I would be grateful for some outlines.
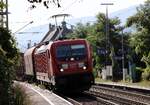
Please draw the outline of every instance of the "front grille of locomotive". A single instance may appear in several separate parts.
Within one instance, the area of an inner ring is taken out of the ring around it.
[[[63,90],[74,90],[77,89],[75,90],[80,89],[86,90],[90,88],[90,87],[94,82],[93,76],[92,73],[83,73],[81,74],[75,74],[62,76],[56,77],[56,87]]]

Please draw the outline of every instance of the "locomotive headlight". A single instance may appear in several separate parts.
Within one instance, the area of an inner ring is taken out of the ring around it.
[[[88,68],[85,66],[82,68],[85,70]]]
[[[63,72],[65,70],[61,68],[60,71]]]
[[[74,61],[74,58],[70,58],[71,61]]]
[[[68,64],[63,64],[61,65],[63,69],[68,69]]]

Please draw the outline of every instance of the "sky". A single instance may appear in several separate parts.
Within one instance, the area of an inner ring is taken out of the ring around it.
[[[115,5],[109,6],[108,11],[109,9],[109,14],[116,11],[130,7],[134,5],[143,4],[145,0],[60,0],[61,8],[57,8],[57,6],[53,4],[53,3],[49,5],[51,7],[48,9],[41,4],[37,5],[37,8],[31,10],[30,7],[30,3],[26,0],[10,0],[8,1],[9,7],[9,13],[10,11],[9,18],[9,27],[12,32],[15,32],[26,25],[26,27],[23,29],[29,28],[40,25],[49,23],[50,22],[55,21],[50,18],[53,15],[60,13],[64,13],[71,14],[71,17],[69,17],[70,19],[75,18],[83,17],[88,16],[94,16],[100,12],[106,13],[105,12],[105,6],[101,5],[101,3],[111,2]],[[33,23],[28,25],[26,24],[32,21],[33,21]]]

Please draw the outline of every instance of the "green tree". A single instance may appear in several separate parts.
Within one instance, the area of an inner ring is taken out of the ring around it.
[[[136,54],[137,53],[144,55],[143,54],[149,55],[148,54],[150,50],[149,41],[150,43],[150,20],[149,22],[150,18],[150,0],[148,0],[144,3],[146,4],[140,5],[137,9],[137,13],[134,15],[128,18],[127,22],[127,26],[129,27],[133,26],[137,29],[136,33],[133,34],[133,37],[131,37],[131,42],[134,42],[130,44],[135,47]]]
[[[6,7],[6,5],[2,2],[0,2],[0,10]]]
[[[127,22],[127,26],[129,27],[134,25],[136,27],[137,31],[140,31],[144,29],[147,29],[148,32],[150,32],[150,26],[149,28],[150,24],[150,20],[149,22],[150,18],[150,0],[146,0],[144,4],[139,6],[137,9],[137,13],[134,15],[128,18]]]
[[[106,22],[106,18],[104,14],[101,13],[97,15],[97,20],[95,28],[95,34],[93,35],[96,35],[96,39],[98,39],[96,41],[97,45],[95,46],[106,49],[106,47],[107,47],[107,51],[108,55],[107,53],[108,56],[104,55],[106,56],[100,56],[100,59],[102,59],[100,64],[103,64],[101,67],[104,66],[104,58],[105,59],[107,59],[107,63],[106,61],[105,63],[110,64],[112,64],[113,69],[113,73],[114,77],[118,77],[114,75],[116,74],[115,73],[119,72],[118,70],[120,69],[121,71],[121,66],[117,65],[119,64],[117,60],[116,61],[115,56],[121,56],[122,54],[121,50],[122,48],[122,36],[123,32],[122,34],[122,29],[120,25],[120,20],[116,17],[117,18],[112,18],[108,19],[109,27],[109,33],[108,40],[106,43],[106,27],[105,29]],[[123,37],[124,41],[124,49],[127,49],[128,45],[127,39],[128,41],[128,37],[127,33],[126,36],[124,33]],[[106,45],[107,43],[107,46]],[[106,57],[108,58],[105,58]]]
[[[12,99],[12,81],[15,76],[14,77],[15,69],[15,65],[19,62],[17,62],[19,57],[18,53],[18,49],[15,46],[15,41],[8,30],[3,28],[0,28],[0,89],[1,91],[0,98],[1,96],[0,100],[0,104],[5,105],[11,105]]]
[[[81,23],[77,23],[76,27],[75,28],[73,33],[67,36],[69,37],[66,38],[86,38],[88,33],[88,26],[89,28],[88,24],[85,25]]]
[[[136,28],[136,32],[134,33],[133,34],[130,40],[131,45],[134,49],[139,58],[145,63],[146,68],[146,70],[144,70],[144,72],[147,72],[150,76],[150,72],[146,71],[148,70],[147,69],[149,69],[148,71],[149,71],[150,71],[150,70],[150,67],[149,67],[147,63],[149,62],[149,58],[150,48],[149,44],[150,40],[150,33],[149,35],[150,31],[150,0],[146,0],[144,4],[139,6],[137,9],[137,13],[134,15],[128,18],[127,22],[127,26],[130,27],[134,27]]]

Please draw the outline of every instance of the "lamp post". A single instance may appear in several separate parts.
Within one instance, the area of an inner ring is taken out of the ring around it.
[[[106,29],[106,45],[105,58],[106,58],[105,61],[105,69],[106,71],[107,61],[108,50],[109,42],[109,23],[108,18],[109,20],[108,15],[108,7],[109,5],[113,5],[113,3],[101,3],[101,5],[105,5],[106,7],[106,23],[105,27]]]
[[[123,37],[123,33],[124,27],[121,27],[121,31],[122,37],[121,36],[122,45],[122,49],[121,47],[122,51],[122,67],[123,77],[123,81],[125,81],[126,74],[125,74],[124,61],[124,43],[123,39],[124,41]]]

